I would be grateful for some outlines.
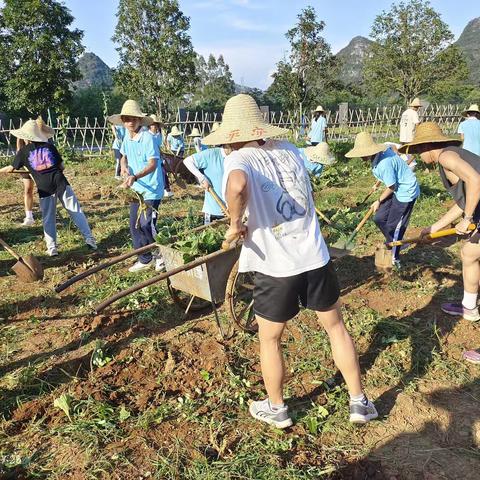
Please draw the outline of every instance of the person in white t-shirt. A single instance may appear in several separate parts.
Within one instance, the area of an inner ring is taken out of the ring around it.
[[[400,121],[400,143],[404,144],[412,141],[413,139],[416,127],[420,122],[418,114],[418,110],[421,106],[421,102],[419,98],[415,98],[411,103],[407,109],[402,114]]]
[[[254,418],[284,429],[293,424],[283,400],[283,387],[285,372],[281,347],[281,338],[287,321],[296,316],[299,311],[299,301],[306,307],[316,311],[319,320],[329,335],[335,362],[345,379],[350,395],[350,421],[357,423],[366,423],[378,415],[372,402],[368,400],[362,389],[359,364],[354,344],[342,320],[339,300],[340,288],[315,212],[309,177],[297,148],[286,141],[274,140],[270,137],[288,134],[287,130],[266,123],[254,99],[245,93],[232,97],[226,104],[221,125],[215,132],[204,138],[204,145],[222,145],[227,154],[223,182],[224,197],[227,202],[231,220],[226,236],[228,243],[242,236],[244,241],[239,261],[239,272],[254,272],[254,310],[259,329],[261,369],[269,398],[252,402],[249,409]],[[244,214],[248,217],[247,225],[243,223]]]

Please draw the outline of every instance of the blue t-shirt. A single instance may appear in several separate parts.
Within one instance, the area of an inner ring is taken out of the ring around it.
[[[170,134],[169,133],[167,138],[170,145],[171,150],[175,153],[180,150],[180,151],[184,150],[184,140],[182,136],[174,136]]]
[[[132,139],[127,132],[121,146],[121,154],[127,157],[128,165],[130,174],[133,175],[141,171],[147,167],[149,160],[153,158],[157,159],[157,168],[151,173],[141,178],[132,184],[132,189],[141,194],[145,200],[157,200],[162,199],[164,191],[164,184],[163,173],[160,162],[160,157],[155,145],[151,134],[148,131],[142,130]]]
[[[375,159],[372,166],[372,171],[374,176],[388,187],[394,187],[394,194],[399,201],[407,203],[416,199],[420,193],[420,189],[415,175],[403,159],[394,152],[390,147],[385,151],[378,154]]]
[[[458,128],[458,133],[464,134],[463,148],[475,154],[480,156],[480,120],[473,118],[469,118],[460,124]]]
[[[162,134],[160,133],[153,134],[149,129],[149,132],[152,137],[154,144],[155,149],[158,151],[159,157],[161,153],[161,148],[163,141]]]
[[[308,135],[310,138],[310,142],[315,143],[319,143],[324,141],[324,132],[327,126],[327,122],[325,117],[321,116],[316,120],[312,120],[311,128]]]
[[[113,146],[112,144],[112,149],[119,150],[120,150],[126,131],[125,127],[121,126],[115,126],[116,137],[117,137],[114,141]]]
[[[193,155],[194,162],[198,169],[202,171],[204,175],[208,180],[216,194],[224,201],[222,190],[222,185],[224,170],[224,154],[221,148],[216,147],[208,149]],[[205,196],[203,208],[203,212],[213,215],[223,216],[223,212],[215,200],[210,193],[205,192]]]
[[[307,170],[312,174],[317,177],[319,177],[323,171],[324,167],[324,165],[319,163],[310,162],[303,148],[300,148],[299,150],[301,158],[303,159],[304,165]]]

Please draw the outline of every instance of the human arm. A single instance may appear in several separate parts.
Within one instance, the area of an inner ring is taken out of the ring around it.
[[[246,208],[248,200],[248,178],[246,173],[242,170],[232,170],[229,175],[227,180],[226,195],[226,200],[230,217],[230,226],[226,233],[225,237],[227,241],[231,242],[236,239],[245,235],[247,231],[247,227],[243,222],[243,218]]]
[[[393,185],[388,187],[383,191],[378,200],[376,200],[371,206],[371,207],[373,209],[373,213],[377,211],[381,203],[382,203],[386,200],[392,196],[395,191],[395,185]]]
[[[197,179],[200,185],[205,189],[207,189],[210,185],[210,184],[207,179],[197,167],[195,160],[194,155],[191,155],[183,160],[183,162],[185,166]]]
[[[114,125],[111,125],[111,129],[115,140],[118,140],[117,133],[115,128]]]
[[[421,236],[425,236],[431,233],[434,233],[444,229],[459,218],[462,216],[463,210],[456,204],[451,207],[449,211],[436,222],[429,227],[425,228],[421,231]]]

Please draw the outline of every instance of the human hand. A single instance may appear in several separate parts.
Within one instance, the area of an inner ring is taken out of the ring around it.
[[[420,233],[420,238],[421,236],[422,240],[426,240],[426,237],[432,233],[432,227],[425,227],[427,228],[423,228]]]
[[[207,182],[209,181],[205,179],[201,182],[200,186],[206,190],[208,190],[210,187],[211,186],[209,182]]]
[[[241,222],[235,222],[237,223],[232,223],[228,229],[225,234],[225,240],[223,244],[222,243],[222,248],[229,248],[231,244],[242,238],[246,236],[247,232],[247,226]]]
[[[470,232],[468,228],[472,221],[468,218],[463,218],[455,227],[456,233],[460,235],[464,235],[469,233]]]
[[[125,183],[126,187],[130,187],[135,183],[136,179],[136,177],[132,175],[128,175],[125,181]]]
[[[371,206],[371,210],[372,209],[374,213],[379,209],[380,205],[380,201],[378,199],[377,201],[373,202]]]

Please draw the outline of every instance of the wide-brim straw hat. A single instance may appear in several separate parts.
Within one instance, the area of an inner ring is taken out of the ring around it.
[[[384,144],[377,144],[374,140],[371,134],[367,132],[360,132],[355,139],[354,148],[345,154],[345,157],[349,158],[353,158],[368,157],[384,151],[386,150],[387,146]]]
[[[401,153],[416,153],[419,149],[420,145],[432,143],[445,143],[452,145],[458,146],[463,142],[456,138],[445,136],[437,123],[433,122],[425,122],[419,124],[416,128],[412,142],[406,144],[397,149]]]
[[[324,113],[325,111],[321,105],[319,105],[319,107],[318,105],[314,111],[315,112],[322,112]]]
[[[480,110],[478,104],[473,104],[461,114],[466,117],[468,113],[475,113],[480,114]]]
[[[324,165],[331,165],[335,163],[336,159],[334,155],[330,150],[329,146],[326,142],[322,142],[314,146],[308,147],[304,149],[305,154],[310,162],[323,164]]]
[[[217,130],[211,133],[203,139],[202,143],[206,145],[222,145],[254,141],[288,134],[288,130],[267,123],[254,99],[250,95],[244,94],[238,94],[227,101],[225,107],[221,124]]]
[[[134,100],[126,100],[123,105],[120,114],[116,114],[108,117],[107,120],[111,123],[115,125],[123,125],[122,116],[137,117],[141,119],[141,126],[150,126],[153,122],[152,118],[148,116],[142,112],[138,103]]]
[[[162,121],[160,117],[155,114],[151,114],[149,117],[152,119],[152,123],[157,124],[162,124]]]
[[[220,123],[218,122],[214,122],[212,126],[210,132],[211,130],[211,133],[215,132],[220,127]]]
[[[179,130],[177,126],[173,126],[170,132],[171,135],[173,136],[177,136],[182,135],[183,131]]]
[[[194,127],[189,135],[189,137],[201,137],[202,135],[199,130],[199,129],[195,127],[195,129]]]
[[[23,124],[21,128],[12,130],[10,132],[12,135],[20,139],[29,141],[34,142],[47,142],[49,138],[47,134],[42,131],[36,120],[29,120]]]
[[[410,104],[409,107],[421,107],[422,105],[420,100],[417,96]]]
[[[39,126],[42,131],[47,137],[48,138],[52,138],[55,134],[55,130],[51,127],[46,124],[41,116],[38,116],[36,120],[37,125]]]

